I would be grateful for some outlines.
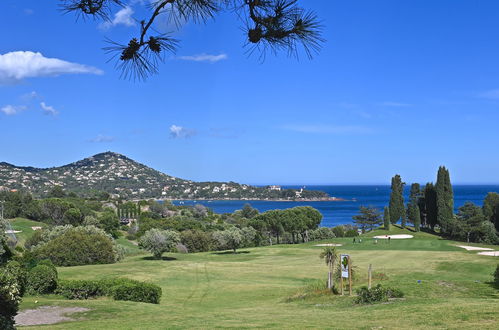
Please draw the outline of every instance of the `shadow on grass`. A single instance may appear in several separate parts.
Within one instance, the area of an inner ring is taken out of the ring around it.
[[[211,254],[218,255],[233,255],[244,254],[248,254],[251,252],[249,251],[238,251],[235,253],[232,251],[225,251],[221,252],[214,252]]]
[[[170,257],[164,256],[160,258],[162,259],[158,259],[152,256],[146,256],[148,257],[143,257],[142,260],[154,260],[171,261],[176,260],[178,259],[174,257]]]

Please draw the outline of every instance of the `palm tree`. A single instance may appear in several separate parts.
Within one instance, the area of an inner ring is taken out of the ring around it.
[[[325,260],[327,266],[328,265],[329,266],[328,281],[328,289],[332,289],[334,285],[333,284],[333,272],[334,266],[338,258],[338,254],[336,248],[334,247],[327,247],[326,246],[320,255],[320,258]]]

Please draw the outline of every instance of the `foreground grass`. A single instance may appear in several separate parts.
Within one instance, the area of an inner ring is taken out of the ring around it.
[[[53,329],[147,329],[224,327],[229,328],[366,328],[466,328],[497,329],[499,325],[499,293],[489,282],[498,259],[467,252],[452,245],[457,244],[426,233],[418,233],[414,239],[375,243],[366,234],[362,244],[353,244],[351,239],[335,239],[330,241],[345,244],[338,250],[351,255],[358,274],[355,286],[359,287],[367,282],[367,266],[372,263],[375,272],[384,274],[379,282],[402,289],[406,295],[406,299],[385,304],[362,306],[354,306],[352,297],[344,296],[314,295],[295,299],[304,288],[318,280],[326,280],[327,268],[318,256],[321,250],[313,243],[246,249],[237,254],[204,253],[194,254],[169,254],[174,260],[149,260],[146,255],[135,255],[118,264],[58,268],[61,279],[96,279],[121,276],[152,282],[162,286],[163,296],[160,305],[116,301],[105,299],[82,301],[68,301],[56,296],[26,297],[22,305],[23,309],[47,305],[88,307],[91,311],[74,316],[82,320],[41,327]],[[404,229],[394,228],[391,233],[408,233]]]

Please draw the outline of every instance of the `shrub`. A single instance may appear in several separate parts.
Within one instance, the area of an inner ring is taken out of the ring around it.
[[[494,284],[497,286],[499,286],[499,264],[498,264],[495,271],[493,275],[494,275]]]
[[[75,228],[65,232],[61,235],[35,249],[34,253],[38,259],[50,259],[56,266],[69,266],[95,264],[115,263],[117,256],[117,252],[112,239],[106,235],[98,232],[86,232]]]
[[[187,247],[188,251],[193,253],[196,252],[202,252],[211,251],[213,243],[212,238],[210,234],[202,231],[196,230],[189,230],[181,232],[181,242]]]
[[[343,226],[337,226],[333,228],[332,229],[332,230],[336,237],[344,237],[345,235],[345,230]]]
[[[354,300],[358,304],[370,304],[388,301],[389,298],[402,298],[404,295],[402,291],[398,289],[390,288],[386,288],[379,284],[371,289],[369,289],[365,286],[357,290],[358,297]]]
[[[23,296],[25,292],[27,283],[27,271],[22,266],[19,262],[11,260],[6,264],[5,268],[0,271],[4,272],[12,276],[17,282],[19,286],[20,291],[20,295]]]
[[[162,292],[160,287],[154,284],[146,283],[135,281],[127,281],[112,288],[112,295],[113,299],[118,300],[152,303],[159,304]]]
[[[180,243],[180,237],[178,233],[174,231],[170,230],[162,230],[154,228],[149,230],[140,238],[139,243],[139,247],[140,247],[151,252],[155,258],[160,259],[164,252],[168,252],[174,250],[177,244]]]
[[[116,300],[142,302],[158,304],[162,295],[162,291],[160,287],[156,285],[124,278],[116,278],[97,281],[87,280],[79,280],[61,281],[56,291],[56,293],[61,295],[68,299],[85,299],[94,298],[102,296],[109,296]]]
[[[15,329],[14,324],[14,318],[17,313],[20,301],[21,301],[21,288],[15,276],[4,269],[0,269],[0,329],[10,330]]]
[[[334,228],[321,227],[314,230],[310,231],[310,240],[318,240],[331,239],[336,237],[334,230]]]
[[[73,280],[69,281],[60,281],[56,290],[55,293],[63,296],[67,299],[86,299],[98,297],[104,295],[105,291],[103,288],[102,282],[98,281],[84,280]]]
[[[49,266],[45,265],[39,265],[29,270],[27,278],[27,289],[30,294],[39,294],[52,293],[56,289],[57,285],[57,273],[54,269]]]

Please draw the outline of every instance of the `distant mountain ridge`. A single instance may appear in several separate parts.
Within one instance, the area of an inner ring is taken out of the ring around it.
[[[50,168],[22,167],[4,162],[0,162],[0,190],[27,190],[37,196],[42,196],[46,194],[55,186],[60,186],[68,192],[73,192],[83,195],[90,195],[97,191],[104,191],[126,199],[142,198],[189,199],[270,199],[297,200],[310,199],[315,200],[330,199],[326,193],[317,191],[282,189],[278,186],[258,187],[232,182],[196,182],[167,175],[135,161],[123,155],[112,152],[104,152],[63,166]]]

